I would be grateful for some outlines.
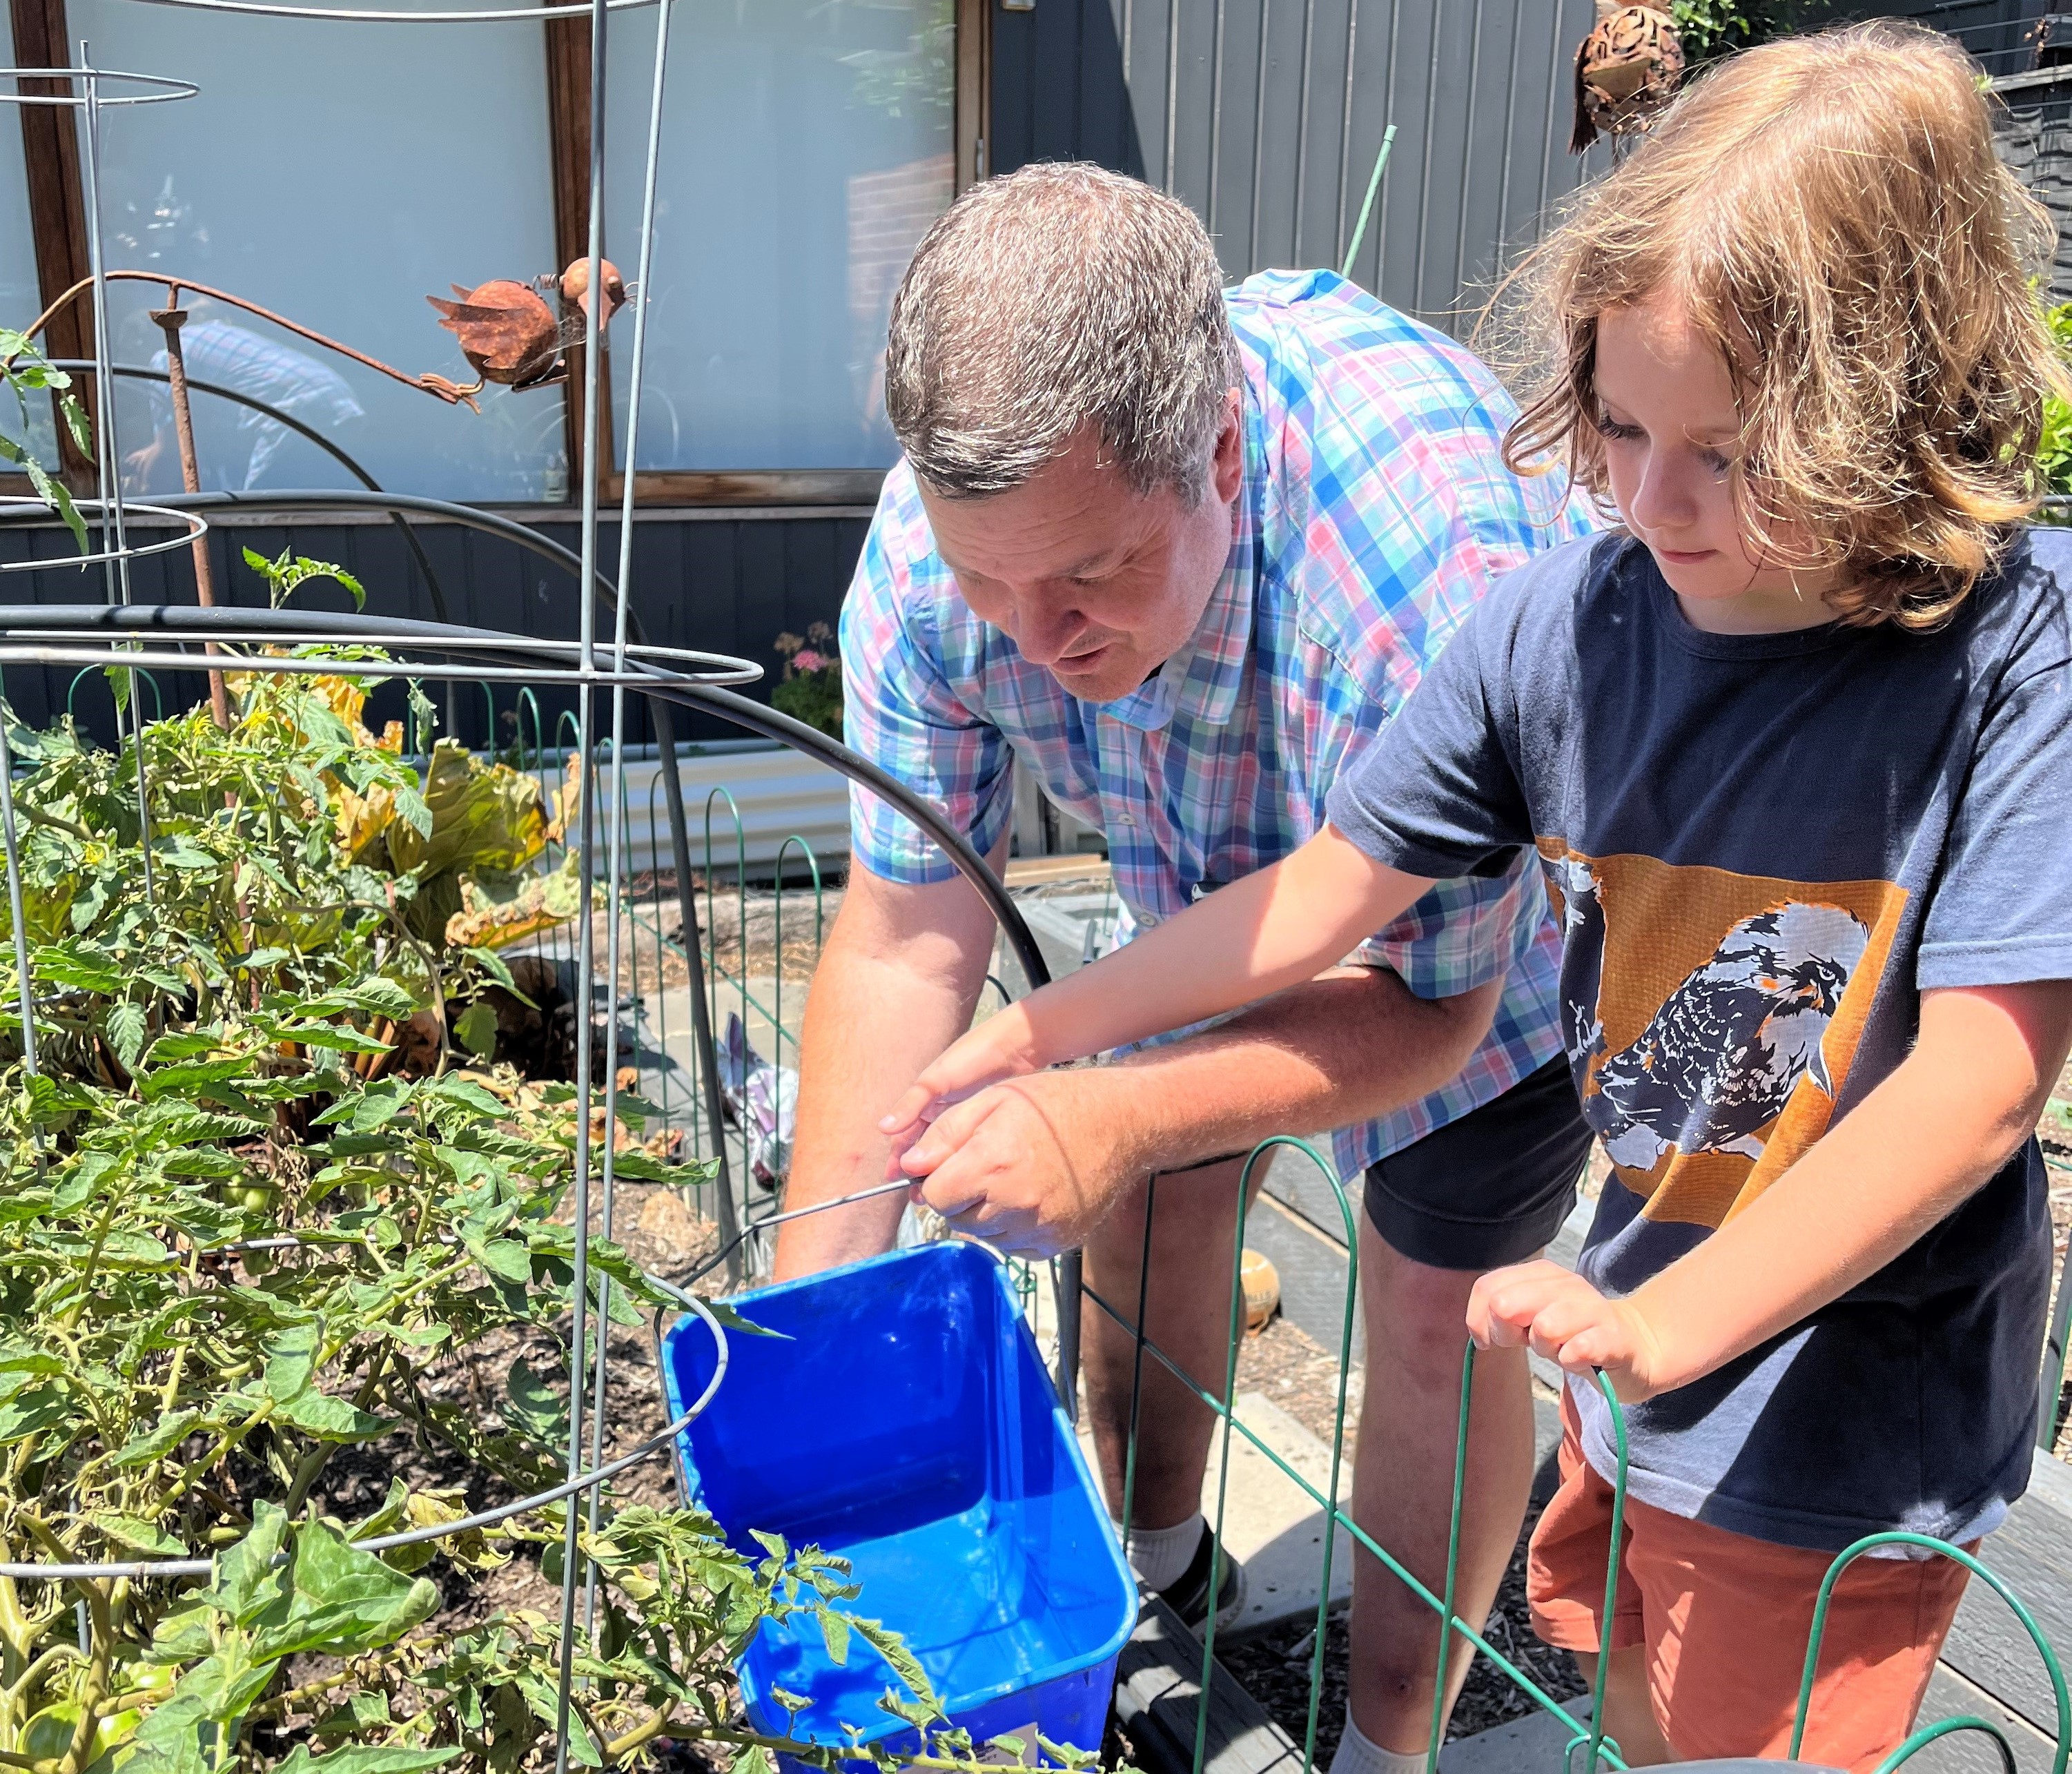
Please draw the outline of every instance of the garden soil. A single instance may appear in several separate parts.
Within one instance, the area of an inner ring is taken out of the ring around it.
[[[401,1433],[364,1447],[341,1448],[329,1463],[319,1489],[321,1510],[348,1523],[371,1514],[381,1504],[392,1475],[402,1476],[414,1488],[447,1489],[477,1511],[511,1500],[519,1493],[501,1478],[441,1445]],[[512,1362],[521,1358],[565,1400],[565,1319],[556,1332],[496,1332],[450,1354],[425,1376],[421,1389],[432,1400],[466,1406],[479,1422],[495,1422]],[[672,1281],[684,1278],[716,1246],[715,1229],[693,1217],[675,1189],[664,1185],[622,1183],[616,1186],[615,1237],[646,1271]],[[557,1616],[561,1591],[542,1575],[536,1549],[519,1546],[511,1562],[479,1581],[465,1578],[441,1556],[422,1573],[441,1584],[447,1603],[433,1624],[458,1630],[501,1611],[524,1609]],[[665,1417],[652,1340],[646,1332],[613,1327],[608,1346],[609,1402],[604,1448],[606,1460],[629,1451],[664,1427]],[[675,1468],[666,1451],[660,1451],[615,1481],[610,1495],[619,1504],[673,1505],[677,1500]],[[730,1764],[718,1751],[678,1744],[663,1753],[663,1764],[692,1774],[718,1774]],[[306,1681],[325,1672],[323,1661],[310,1658],[295,1679]],[[701,1293],[722,1292],[723,1274],[698,1286]]]

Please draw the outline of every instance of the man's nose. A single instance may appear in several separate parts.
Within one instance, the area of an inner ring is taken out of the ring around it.
[[[1017,604],[1015,627],[1013,632],[1018,650],[1030,663],[1046,667],[1057,662],[1083,632],[1087,625],[1083,614],[1073,608],[1046,610],[1038,603],[1020,600]]]

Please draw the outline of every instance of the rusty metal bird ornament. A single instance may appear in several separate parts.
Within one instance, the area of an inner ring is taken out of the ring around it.
[[[1616,4],[1614,0],[1597,0],[1597,23],[1577,50],[1575,68],[1575,118],[1570,144],[1571,153],[1582,154],[1603,134],[1610,137],[1616,154],[1629,138],[1643,132],[1675,94],[1685,68],[1684,50],[1667,6]]]
[[[546,275],[527,282],[495,278],[471,289],[452,285],[456,301],[430,295],[426,298],[440,316],[439,325],[454,334],[479,379],[474,389],[458,391],[464,397],[491,381],[522,391],[557,384],[567,376],[566,348],[583,344],[589,331],[589,263],[586,258],[573,263],[557,277]],[[601,324],[607,324],[628,295],[616,266],[605,260],[600,267],[605,307]]]

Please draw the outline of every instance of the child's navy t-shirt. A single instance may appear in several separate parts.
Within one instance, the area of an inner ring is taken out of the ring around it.
[[[2072,582],[2072,536],[2025,533],[1949,624],[1931,634],[1829,626],[1776,636],[1712,635],[1689,623],[1643,545],[1620,534],[1564,545],[1501,581],[1328,799],[1330,821],[1385,865],[1435,879],[1498,869],[1524,845],[1536,846],[1564,924],[1562,994],[1566,1042],[1586,1114],[1614,1163],[1580,1266],[1608,1294],[1630,1293],[1756,1196],[1906,1056],[1922,990],[2072,978],[2072,644],[2062,583]],[[1704,1379],[1629,1410],[1632,1494],[1664,1509],[1771,1541],[1829,1550],[1894,1526],[1962,1540],[1992,1529],[2026,1483],[2051,1253],[2042,1163],[2035,1142],[1909,1251],[1809,1319]],[[1587,1458],[1601,1474],[1614,1470],[1607,1410],[1594,1388],[1575,1386]]]

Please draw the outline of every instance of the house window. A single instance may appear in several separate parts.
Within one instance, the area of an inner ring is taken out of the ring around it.
[[[643,493],[697,492],[702,474],[829,471],[868,482],[897,456],[883,411],[882,359],[890,300],[916,243],[954,195],[956,65],[954,0],[684,0],[675,9],[654,248],[638,484]],[[647,16],[619,14],[613,20],[606,80],[611,101],[606,237],[623,273],[634,275],[653,32]],[[615,414],[626,412],[631,328],[622,324],[610,339]]]
[[[104,0],[68,0],[71,36],[88,40],[98,64],[192,80],[199,97],[107,113],[104,123],[102,223],[108,265],[183,275],[247,298],[403,369],[471,382],[473,373],[424,298],[499,277],[527,279],[555,270],[543,57],[538,27],[337,24],[207,14]],[[228,306],[189,295],[185,351],[191,377],[229,385],[283,408],[345,449],[385,487],[459,500],[519,502],[544,499],[564,458],[558,393],[485,389],[478,413],[446,405]],[[261,417],[200,393],[195,404],[202,483],[210,489],[351,484],[317,447]],[[180,471],[163,393],[125,383],[117,407],[126,486],[140,496],[179,489]],[[117,283],[109,291],[111,344],[117,363],[163,367],[163,337],[146,312],[164,303],[163,288]]]
[[[0,103],[0,327],[17,330],[28,326],[40,309],[23,146],[17,106]],[[8,397],[0,406],[0,433],[18,442],[29,442],[42,460],[54,461],[56,450],[51,410],[47,399],[30,400],[27,439],[21,409]],[[14,66],[12,27],[0,28],[0,50]],[[27,492],[26,483],[9,476],[13,484],[0,480],[0,496],[13,496]],[[17,88],[14,81],[4,82],[4,94],[10,98]]]
[[[546,278],[582,252],[587,237],[588,20],[442,27],[263,19],[95,0],[14,0],[40,22],[26,58],[47,66],[84,38],[98,64],[192,80],[199,97],[106,114],[100,206],[108,264],[232,291],[405,371],[469,383],[474,373],[424,298],[491,280]],[[643,500],[814,503],[869,499],[897,452],[882,411],[882,348],[890,299],[915,243],[983,161],[985,0],[676,0],[656,239],[637,491]],[[492,384],[475,411],[452,406],[190,288],[184,344],[190,376],[285,408],[391,488],[482,503],[564,503],[577,495],[580,378],[518,394]],[[69,141],[31,226],[18,130],[0,130],[0,294],[18,323],[34,314],[37,286],[83,275],[87,249]],[[606,251],[634,277],[656,10],[615,13],[609,31]],[[210,490],[349,484],[342,466],[292,429],[202,391],[194,404],[203,482]],[[177,491],[181,478],[163,386],[118,381],[116,417],[125,488],[138,497]],[[117,282],[110,290],[110,350],[117,364],[163,369],[162,286]],[[611,329],[603,483],[616,493],[633,329],[627,315]],[[436,10],[452,0],[388,0]]]

